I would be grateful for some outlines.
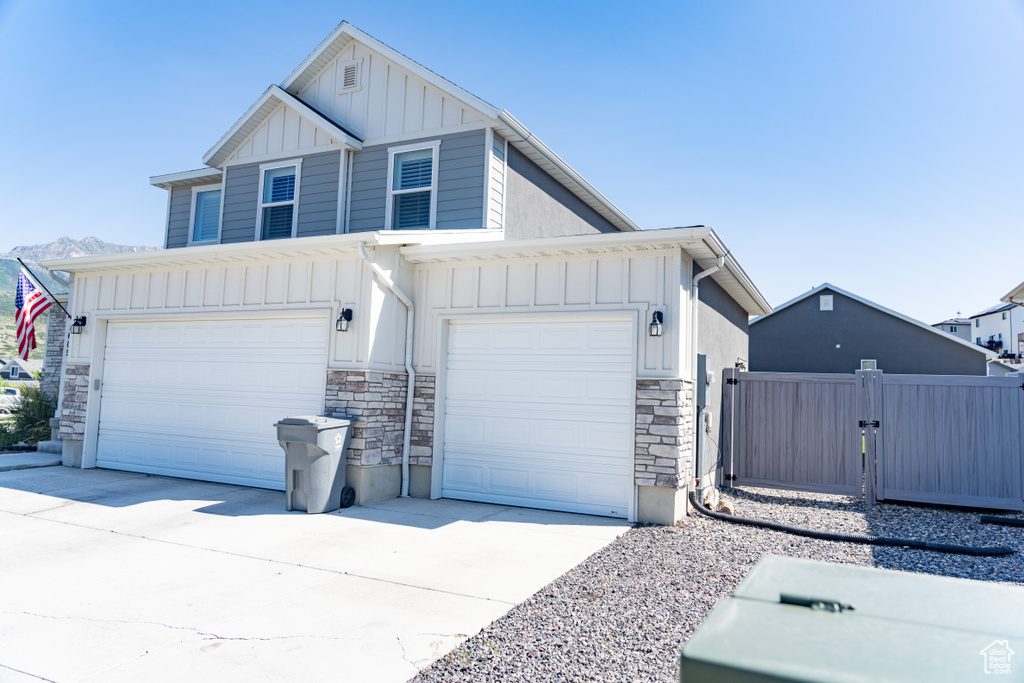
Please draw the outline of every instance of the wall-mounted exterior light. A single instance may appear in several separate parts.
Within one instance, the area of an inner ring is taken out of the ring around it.
[[[71,329],[71,333],[77,335],[81,334],[86,326],[87,320],[87,316],[80,316],[75,318],[72,324]]]
[[[663,333],[663,313],[660,311],[653,311],[652,318],[649,328],[649,335],[652,337],[661,337]]]
[[[352,319],[353,315],[352,309],[348,308],[345,308],[340,311],[339,317],[336,322],[336,327],[337,331],[342,332],[348,331],[349,325]]]

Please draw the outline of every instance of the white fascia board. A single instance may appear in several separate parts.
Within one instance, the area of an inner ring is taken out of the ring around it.
[[[252,130],[255,129],[271,111],[262,109],[270,102],[275,108],[280,102],[290,107],[328,132],[342,143],[356,150],[362,150],[362,142],[348,134],[335,123],[327,119],[290,93],[275,85],[271,85],[265,92],[203,157],[203,162],[212,167],[219,167]],[[245,129],[249,125],[252,129]]]
[[[454,98],[475,109],[487,119],[496,119],[498,115],[497,108],[419,64],[413,60],[346,22],[342,22],[329,37],[322,42],[284,81],[281,86],[285,91],[293,92],[304,87],[305,83],[301,83],[293,89],[296,83],[308,76],[308,72],[319,68],[318,61],[323,54],[338,43],[347,44],[350,40],[354,40],[379,53]]]
[[[777,307],[771,315],[813,296],[824,290],[828,289],[879,311],[885,313],[954,342],[993,358],[997,356],[994,352],[949,333],[917,320],[837,287],[829,283],[823,284]],[[749,321],[749,325],[754,325],[769,316],[763,315]]]
[[[1022,283],[1005,295],[999,300],[1008,303],[1012,303],[1024,305],[1024,281]]]
[[[169,189],[174,185],[179,184],[201,184],[201,182],[207,180],[219,182],[222,177],[222,171],[215,168],[206,168],[189,171],[150,177],[150,183],[154,186]]]
[[[570,182],[565,185],[577,195],[589,195],[602,208],[609,214],[612,221],[617,223],[617,227],[625,231],[639,231],[641,228],[591,185],[573,168],[550,149],[512,115],[506,109],[498,113],[497,119],[502,125],[506,126],[528,146],[549,163]],[[587,197],[581,196],[585,202]],[[575,185],[578,190],[571,186]]]

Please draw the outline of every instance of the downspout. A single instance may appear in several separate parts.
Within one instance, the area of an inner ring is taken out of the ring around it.
[[[401,497],[408,497],[409,487],[409,455],[411,444],[411,433],[413,414],[413,403],[415,383],[415,374],[412,362],[413,356],[414,328],[414,307],[410,298],[400,290],[375,262],[370,259],[367,253],[363,241],[358,241],[357,245],[359,254],[372,270],[380,282],[386,287],[400,300],[407,310],[405,356],[405,366],[408,378],[403,443],[401,471]]]
[[[695,447],[694,462],[694,481],[691,490],[696,490],[696,479],[703,474],[700,470],[700,457],[703,453],[703,440],[700,436],[704,433],[704,428],[700,421],[702,414],[696,403],[697,381],[698,329],[699,313],[699,282],[704,278],[713,274],[722,268],[725,262],[725,254],[718,257],[716,264],[693,277],[691,288],[691,375],[693,383],[694,398],[693,405],[693,423],[696,430],[694,443]],[[706,482],[702,481],[700,494],[706,487]]]

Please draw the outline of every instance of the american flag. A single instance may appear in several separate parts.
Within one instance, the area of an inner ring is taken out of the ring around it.
[[[27,360],[31,351],[36,348],[34,320],[51,305],[50,299],[37,289],[23,268],[19,274],[18,284],[16,296],[16,311],[15,316],[17,339],[19,355],[23,360]]]

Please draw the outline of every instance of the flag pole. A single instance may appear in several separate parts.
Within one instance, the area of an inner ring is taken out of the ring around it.
[[[28,272],[36,283],[37,284],[44,289],[54,303],[55,303],[64,311],[68,318],[73,318],[67,310],[39,279],[31,269],[24,263],[20,257],[16,257],[16,259]]]

